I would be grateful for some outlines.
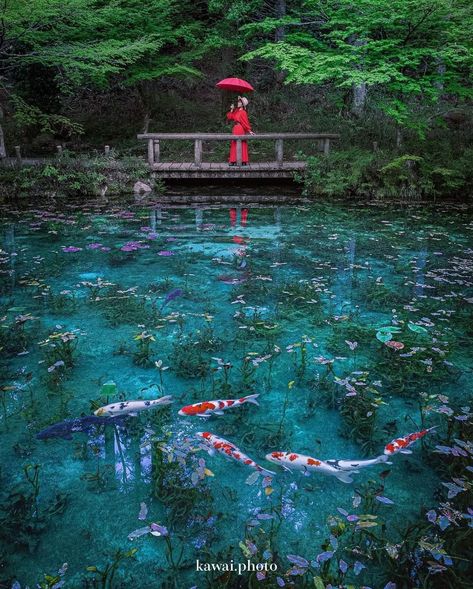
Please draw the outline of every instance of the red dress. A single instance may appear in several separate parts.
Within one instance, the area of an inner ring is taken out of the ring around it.
[[[251,127],[247,113],[242,107],[238,109],[227,113],[227,119],[235,121],[235,124],[232,131],[232,134],[237,135],[244,135],[251,131]],[[236,141],[231,141],[229,160],[230,163],[237,163]],[[242,141],[242,163],[248,163],[248,146],[246,141]]]

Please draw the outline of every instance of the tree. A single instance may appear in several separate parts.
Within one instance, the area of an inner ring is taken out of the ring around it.
[[[278,68],[286,71],[286,84],[330,84],[338,88],[353,89],[360,102],[354,107],[364,106],[367,88],[374,89],[373,104],[392,118],[400,125],[413,127],[423,134],[433,114],[426,109],[423,118],[418,111],[424,105],[432,107],[446,94],[460,101],[472,95],[469,80],[473,63],[473,55],[470,32],[473,25],[471,3],[467,0],[347,0],[307,0],[285,19],[287,31],[283,42],[267,42],[242,56],[243,61],[261,58],[272,60]],[[247,35],[256,35],[262,31],[267,32],[278,23],[267,21],[247,25],[243,28]]]
[[[22,87],[32,71],[47,73],[51,78],[54,93],[66,99],[78,88],[86,86],[104,90],[111,82],[129,86],[142,85],[163,76],[197,76],[201,73],[191,64],[200,54],[198,41],[202,30],[202,23],[192,18],[192,2],[173,0],[149,0],[145,3],[138,0],[117,0],[110,2],[99,0],[4,0],[0,23],[0,86],[3,95],[8,96],[15,110],[16,119],[24,123],[34,123],[45,129],[61,127],[77,131],[79,127],[56,113],[45,113],[36,104],[37,97],[23,97]]]

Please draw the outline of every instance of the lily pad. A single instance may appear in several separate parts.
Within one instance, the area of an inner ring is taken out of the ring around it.
[[[427,334],[428,332],[428,330],[422,326],[416,324],[410,323],[408,323],[408,328],[415,333],[423,334]]]
[[[376,334],[376,340],[377,338],[380,342],[385,343],[389,341],[393,338],[393,336],[391,332],[386,332],[378,331]]]

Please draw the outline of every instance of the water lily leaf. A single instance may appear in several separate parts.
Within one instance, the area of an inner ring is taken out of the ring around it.
[[[251,558],[251,553],[247,546],[241,541],[239,544],[240,549],[242,550],[243,554],[246,558]]]
[[[116,395],[117,391],[117,386],[115,382],[111,381],[104,383],[101,388],[101,396],[108,397],[112,397]]]
[[[303,568],[307,568],[309,566],[309,562],[304,558],[297,555],[289,554],[285,556],[291,563]]]
[[[401,330],[401,328],[397,326],[384,326],[382,327],[377,328],[378,333],[379,332],[386,333],[399,333]]]
[[[393,335],[389,332],[384,332],[378,331],[376,334],[376,340],[377,338],[380,342],[385,343],[389,341],[393,338]]]
[[[372,527],[377,526],[377,523],[372,521],[360,521],[357,523],[357,527],[362,528],[368,528]]]
[[[390,505],[395,503],[390,499],[386,497],[377,495],[379,496],[374,497],[377,498],[375,499],[384,504]]]
[[[428,332],[428,330],[422,326],[411,323],[408,323],[408,328],[415,333],[423,334],[427,334]]]
[[[245,482],[248,485],[252,485],[257,481],[259,477],[259,473],[256,471],[255,471],[248,476]]]

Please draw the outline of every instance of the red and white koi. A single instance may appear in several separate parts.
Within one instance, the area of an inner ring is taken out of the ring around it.
[[[135,416],[141,411],[155,408],[161,406],[170,404],[174,401],[171,396],[167,395],[158,399],[150,400],[141,400],[117,402],[101,407],[93,413],[97,416],[110,417],[120,415],[126,415]]]
[[[205,446],[206,451],[212,456],[217,452],[244,465],[254,469],[258,472],[265,476],[274,476],[274,472],[264,468],[259,465],[232,443],[209,432],[197,432],[195,435],[202,441]]]
[[[382,455],[373,459],[367,460],[352,461],[346,460],[327,460],[325,461],[308,456],[287,452],[273,452],[265,456],[268,461],[278,464],[286,470],[298,470],[308,474],[312,472],[317,472],[335,477],[342,482],[347,483],[353,482],[352,474],[359,472],[358,469],[375,465],[381,463],[386,463],[389,457]]]
[[[177,413],[182,416],[197,416],[206,418],[212,415],[216,415],[220,416],[223,415],[224,411],[231,408],[240,406],[246,403],[251,403],[258,405],[257,398],[260,394],[253,394],[238,399],[222,400],[212,400],[185,406]]]
[[[393,440],[385,446],[384,450],[384,454],[388,456],[393,455],[397,453],[409,454],[413,453],[408,448],[419,439],[423,438],[426,434],[435,429],[438,426],[434,426],[427,429],[423,429],[417,432],[411,433],[401,438],[397,438]]]

